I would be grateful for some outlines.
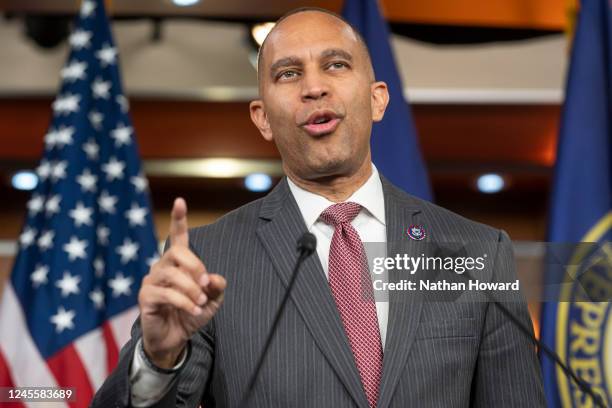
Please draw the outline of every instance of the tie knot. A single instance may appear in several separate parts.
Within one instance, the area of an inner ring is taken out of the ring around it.
[[[325,209],[321,214],[321,219],[328,224],[335,226],[344,223],[350,223],[357,215],[361,209],[361,205],[353,202],[345,202],[332,205]]]

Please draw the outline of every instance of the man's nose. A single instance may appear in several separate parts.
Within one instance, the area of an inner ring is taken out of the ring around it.
[[[302,80],[302,100],[306,101],[309,100],[317,100],[322,98],[328,95],[330,91],[329,85],[323,75],[317,72],[310,72],[308,73],[304,73]]]

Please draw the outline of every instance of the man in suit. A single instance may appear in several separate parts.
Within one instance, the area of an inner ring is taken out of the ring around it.
[[[544,407],[541,379],[534,347],[494,306],[484,302],[432,302],[417,294],[386,293],[389,302],[374,301],[371,285],[359,286],[363,279],[369,280],[362,241],[386,243],[389,255],[412,242],[408,227],[419,224],[426,232],[423,242],[484,243],[475,249],[485,251],[488,243],[494,243],[493,265],[478,276],[484,280],[513,281],[516,276],[506,233],[471,221],[402,192],[385,180],[371,163],[369,141],[372,123],[382,119],[388,100],[387,85],[376,81],[367,49],[361,37],[341,18],[329,12],[304,8],[281,19],[261,47],[258,74],[261,98],[250,104],[251,118],[265,139],[277,143],[286,176],[267,196],[231,212],[213,224],[188,231],[186,205],[182,198],[174,201],[168,249],[145,278],[139,295],[140,315],[128,344],[122,350],[119,364],[96,395],[93,407],[151,406],[237,407],[259,356],[296,261],[295,241],[308,230],[317,237],[316,254],[305,261],[248,404],[254,407]],[[525,325],[532,326],[523,300],[519,296],[507,305]]]

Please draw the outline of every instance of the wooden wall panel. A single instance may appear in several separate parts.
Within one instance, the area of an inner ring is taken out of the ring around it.
[[[136,131],[141,154],[145,158],[186,158],[227,156],[247,158],[252,157],[279,157],[273,144],[265,142],[250,120],[247,103],[215,103],[180,101],[153,100],[133,100],[131,108],[131,113]],[[51,98],[0,99],[0,159],[37,159],[42,151],[43,137],[50,122]]]
[[[560,106],[548,105],[531,106],[527,105],[417,105],[414,109],[416,126],[421,137],[421,144],[428,161],[447,163],[452,162],[509,163],[550,166],[554,163],[560,110]]]
[[[426,159],[431,163],[508,163],[543,166],[550,166],[553,162],[560,110],[559,106],[525,105],[500,106],[478,105],[415,105],[413,110],[421,144]],[[216,103],[185,101],[151,100],[134,99],[131,110],[142,158],[198,158],[207,157],[278,158],[278,153],[274,145],[263,140],[249,118],[247,103]],[[40,156],[43,137],[49,122],[51,99],[43,98],[26,99],[0,99],[0,159],[22,159],[37,160]]]

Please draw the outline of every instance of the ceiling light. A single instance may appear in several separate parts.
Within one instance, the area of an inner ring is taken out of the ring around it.
[[[262,23],[254,24],[251,30],[251,34],[255,42],[260,46],[262,45],[265,39],[269,33],[276,24],[273,22],[266,22]]]
[[[253,173],[261,173],[270,175],[274,177],[280,177],[284,175],[282,167],[281,161],[276,159],[247,159],[225,158],[206,158],[204,159],[198,159],[158,160],[154,159],[148,160],[143,163],[145,173],[150,176],[175,177],[194,177],[217,178],[243,178]]]
[[[22,190],[29,191],[35,189],[38,183],[38,176],[33,171],[27,170],[22,170],[16,172],[12,177],[11,182],[13,187],[18,190]]]
[[[492,173],[481,175],[477,180],[477,187],[480,192],[488,194],[491,194],[499,192],[504,189],[505,183],[503,177],[498,174]]]
[[[175,5],[182,7],[191,6],[196,4],[201,0],[172,0]]]
[[[272,180],[270,176],[266,174],[262,173],[253,173],[245,177],[245,186],[249,191],[258,192],[264,192],[270,189],[272,185]]]

